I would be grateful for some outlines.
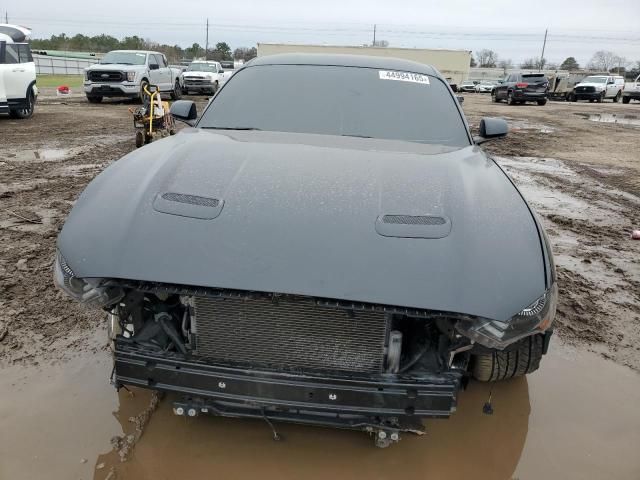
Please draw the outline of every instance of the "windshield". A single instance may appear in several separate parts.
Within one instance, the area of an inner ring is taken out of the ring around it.
[[[101,59],[100,64],[117,64],[140,65],[144,65],[146,62],[146,54],[142,53],[130,52],[125,52],[113,51],[108,53]]]
[[[403,72],[391,72],[369,68],[303,65],[266,65],[245,68],[238,71],[212,101],[198,124],[201,128],[232,129],[248,129],[389,139],[462,147],[470,144],[465,125],[454,98],[445,83],[434,77]]]
[[[583,83],[606,83],[607,79],[607,77],[602,77],[590,76],[585,78],[582,82]]]
[[[215,73],[217,70],[216,71],[216,66],[215,64],[203,63],[192,63],[188,66],[187,71],[209,72],[211,72]]]

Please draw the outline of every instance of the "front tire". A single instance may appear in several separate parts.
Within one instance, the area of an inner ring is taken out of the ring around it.
[[[542,100],[538,100],[537,103],[539,106],[543,106],[546,105],[547,101],[546,99]]]
[[[613,101],[616,103],[618,103],[620,100],[622,96],[621,92],[620,90],[614,98]]]
[[[507,104],[510,105],[515,105],[516,103],[515,98],[514,100],[513,94],[512,92],[508,92],[507,97]]]
[[[9,110],[9,114],[11,118],[20,119],[28,119],[33,115],[35,107],[35,96],[33,92],[33,87],[30,87],[27,96],[26,100],[27,104],[23,108],[13,109]]]
[[[597,102],[598,103],[602,103],[604,101],[605,97],[605,93],[604,92],[598,97]]]
[[[540,334],[536,334],[525,338],[519,341],[507,351],[494,350],[488,353],[479,354],[472,357],[472,373],[474,378],[480,381],[490,382],[509,379],[522,376],[536,371],[539,367],[543,352],[543,342],[544,336]]]
[[[176,80],[173,91],[171,93],[171,99],[174,100],[178,100],[181,98],[182,94],[182,89],[180,85],[179,80]]]
[[[148,89],[149,82],[147,80],[143,79],[140,84],[139,102],[144,103],[144,99],[146,95],[145,91],[145,87]]]
[[[103,97],[101,96],[87,96],[87,99],[89,103],[95,103],[93,104],[101,103],[103,99]]]

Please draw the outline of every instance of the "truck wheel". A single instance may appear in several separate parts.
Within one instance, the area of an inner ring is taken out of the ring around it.
[[[182,89],[177,78],[176,80],[173,91],[171,93],[171,99],[173,100],[177,100],[181,99]]]
[[[622,100],[623,104],[629,104],[631,99],[631,97],[625,96],[621,98],[623,99]]]
[[[494,89],[491,93],[491,96],[492,102],[496,103],[500,102]]]
[[[602,103],[604,101],[605,97],[605,93],[603,92],[597,99],[597,103]]]
[[[546,99],[542,100],[538,100],[537,103],[538,105],[542,106],[546,105],[547,101]]]
[[[538,369],[543,353],[543,335],[537,334],[525,338],[516,343],[509,351],[502,351],[496,350],[485,354],[473,355],[472,360],[472,371],[473,377],[480,381],[495,381],[504,380],[525,375],[533,372]]]
[[[216,80],[214,83],[213,90],[213,94],[217,93],[217,92],[219,88],[219,82]]]
[[[101,103],[103,99],[103,97],[101,96],[87,96],[87,99],[89,103]]]
[[[620,90],[614,98],[613,100],[616,104],[617,103],[619,102],[622,95],[621,96],[621,92]]]
[[[145,91],[145,87],[149,88],[148,87],[149,84],[147,80],[143,79],[140,84],[140,89],[139,98],[140,102],[144,103],[144,99],[146,95]]]
[[[17,109],[12,109],[8,112],[11,118],[20,119],[26,119],[32,116],[34,111],[35,103],[35,97],[33,92],[33,88],[29,88],[29,92],[26,99],[27,103],[25,107]]]
[[[507,104],[510,105],[515,105],[516,103],[515,98],[514,100],[513,93],[511,92],[509,92],[507,96]]]

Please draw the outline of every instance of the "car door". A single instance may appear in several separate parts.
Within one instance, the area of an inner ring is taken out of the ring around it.
[[[617,92],[617,86],[616,86],[614,77],[608,77],[607,80],[606,91],[606,95],[604,95],[608,98],[612,98],[616,96]]]
[[[508,83],[513,75],[508,75],[504,78],[503,82],[496,86],[496,97],[499,99],[505,99],[507,95]]]
[[[155,54],[159,66],[160,78],[160,87],[162,91],[169,91],[173,89],[172,75],[165,58],[163,54]]]
[[[159,60],[155,54],[148,54],[148,60],[150,83],[157,86],[161,91],[166,89],[165,80],[163,76],[163,71],[160,67]]]
[[[2,69],[3,73],[4,87],[5,93],[7,100],[16,99],[25,99],[28,87],[34,78],[32,65],[29,64],[29,56],[24,53],[21,60],[20,53],[19,44],[7,44],[5,46],[4,64]]]

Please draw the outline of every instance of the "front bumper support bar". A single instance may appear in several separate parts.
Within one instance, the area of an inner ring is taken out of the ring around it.
[[[320,374],[277,372],[207,364],[202,361],[147,353],[116,340],[115,365],[115,386],[129,385],[182,394],[185,408],[196,408],[198,413],[204,412],[227,416],[264,416],[267,411],[270,417],[293,422],[363,429],[375,423],[393,422],[399,424],[408,419],[413,426],[420,417],[448,417],[455,410],[457,395],[463,374],[454,370],[439,374],[426,374],[418,376],[379,375],[369,376],[345,376],[337,374]]]

